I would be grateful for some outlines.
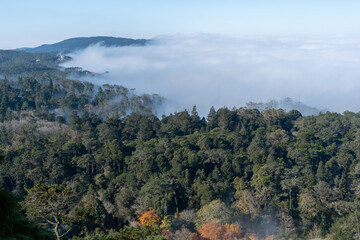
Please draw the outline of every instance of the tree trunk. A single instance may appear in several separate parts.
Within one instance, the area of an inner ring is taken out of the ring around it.
[[[176,217],[180,216],[179,215],[178,200],[177,202],[176,192],[173,190],[172,189],[174,196],[176,211]]]
[[[290,206],[290,215],[293,216],[292,213],[292,191],[291,187],[289,192],[290,200],[290,204],[289,202]]]
[[[60,240],[61,238],[61,237],[59,232],[60,222],[56,217],[55,220],[56,222],[54,230],[56,237],[57,240]]]
[[[357,211],[356,209],[355,213],[356,223],[357,235],[357,239],[360,240],[360,234],[359,223]]]

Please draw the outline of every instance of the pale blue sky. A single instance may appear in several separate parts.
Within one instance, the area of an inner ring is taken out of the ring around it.
[[[110,36],[140,38],[149,38],[161,35],[196,33],[212,33],[229,35],[304,34],[360,34],[360,0],[250,0],[246,1],[238,0],[110,0],[64,0],[60,1],[42,0],[0,0],[0,48],[2,49],[26,46],[35,46],[45,43],[53,43],[67,38],[81,36]]]

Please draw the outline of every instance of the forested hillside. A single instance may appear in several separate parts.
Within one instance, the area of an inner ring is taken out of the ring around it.
[[[199,116],[194,105],[192,112],[184,111],[158,117],[154,111],[163,100],[159,95],[139,95],[123,86],[107,85],[98,86],[88,82],[69,79],[68,74],[96,74],[76,68],[60,69],[58,55],[46,54],[40,55],[7,51],[2,51],[0,90],[0,198],[0,239],[7,239],[192,239],[300,239],[322,238],[335,239],[359,239],[360,195],[360,117],[358,113],[346,112],[342,114],[326,112],[316,116],[302,116],[298,110],[267,109],[262,110],[243,108],[211,108],[206,119]]]
[[[359,169],[360,144],[359,139],[360,115],[349,112],[342,114],[328,113],[303,118],[298,111],[266,110],[262,112],[251,109],[211,109],[207,119],[201,119],[194,108],[192,112],[183,111],[159,119],[151,114],[134,113],[120,118],[116,116],[102,120],[93,112],[84,111],[81,118],[74,110],[68,124],[40,119],[30,114],[20,116],[16,119],[3,121],[0,127],[1,147],[6,155],[1,171],[4,188],[21,197],[28,217],[39,223],[45,223],[46,228],[54,230],[53,222],[59,222],[59,235],[69,231],[65,236],[77,239],[136,239],[162,235],[174,239],[206,238],[213,239],[223,239],[226,232],[236,239],[247,237],[264,237],[272,235],[302,239],[330,235],[337,239],[352,239],[358,235]],[[208,232],[215,231],[219,238]]]
[[[35,75],[40,73],[44,73],[46,75],[43,77],[50,75],[54,76],[60,74],[60,72],[57,68],[57,65],[63,61],[55,54],[40,54],[42,53],[35,54],[23,52],[6,50],[0,50],[0,75],[2,78],[10,76],[18,76],[22,74],[30,74]]]

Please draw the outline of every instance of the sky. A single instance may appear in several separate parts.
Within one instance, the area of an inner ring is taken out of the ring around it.
[[[187,34],[198,33],[232,35],[296,35],[317,34],[321,35],[334,34],[360,34],[360,1],[356,0],[254,0],[177,0],[70,0],[55,1],[43,0],[10,0],[0,0],[0,9],[2,9],[0,16],[0,49],[8,49],[20,47],[34,47],[46,43],[52,43],[72,37],[83,36],[107,36],[141,38],[151,38],[162,35]]]

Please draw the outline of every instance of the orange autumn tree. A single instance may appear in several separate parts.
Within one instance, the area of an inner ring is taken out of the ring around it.
[[[145,212],[138,218],[140,222],[141,225],[144,225],[150,227],[152,226],[155,221],[158,225],[161,221],[161,220],[159,216],[157,215],[153,209],[149,208],[149,210]]]
[[[222,226],[218,225],[217,225],[215,221],[210,221],[212,222],[206,222],[199,230],[199,232],[201,235],[203,237],[210,240],[222,240],[223,238],[224,233],[224,229]]]
[[[203,238],[211,240],[221,240],[225,239],[232,240],[242,240],[241,235],[242,233],[240,227],[234,224],[230,224],[220,225],[215,222],[217,221],[213,221],[209,222],[206,222],[199,230],[199,232]]]

